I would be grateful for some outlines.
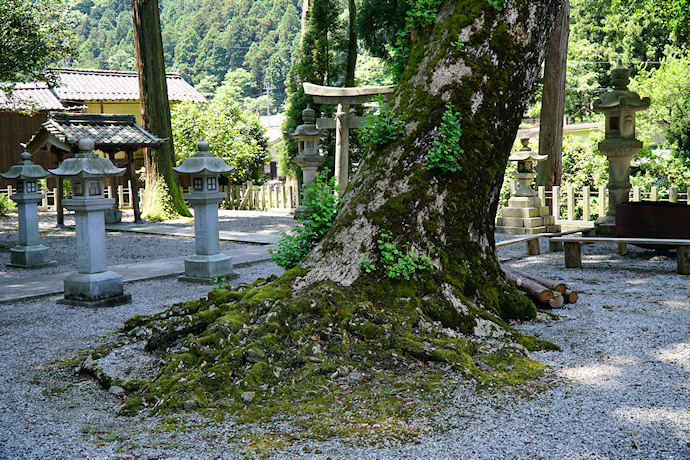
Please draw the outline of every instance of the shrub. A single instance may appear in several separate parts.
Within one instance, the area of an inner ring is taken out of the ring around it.
[[[337,213],[340,204],[339,200],[332,191],[334,187],[334,177],[329,181],[325,180],[329,171],[325,170],[317,175],[316,181],[305,188],[302,204],[306,205],[307,211],[304,215],[297,217],[298,225],[289,233],[283,233],[281,239],[278,243],[278,249],[270,250],[272,260],[286,270],[294,267],[299,264],[309,251],[314,248],[323,237],[330,229]]]
[[[14,209],[15,205],[15,203],[11,200],[10,200],[8,196],[0,194],[0,216],[4,216],[6,215]]]

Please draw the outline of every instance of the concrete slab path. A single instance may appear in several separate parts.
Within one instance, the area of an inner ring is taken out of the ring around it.
[[[187,226],[161,223],[151,223],[147,222],[139,224],[131,222],[122,222],[115,224],[110,224],[106,225],[106,231],[117,231],[175,236],[188,237],[193,238],[195,232],[193,223]],[[259,244],[274,244],[278,242],[281,236],[273,234],[252,233],[223,231],[219,231],[219,237],[221,241],[229,241]]]
[[[46,275],[38,277],[19,279],[0,280],[0,304],[49,295],[59,294],[63,292],[63,279],[73,272],[65,272]],[[108,269],[122,275],[125,283],[182,274],[184,270],[184,257],[163,259],[109,266]],[[232,256],[234,266],[243,266],[270,260],[267,246],[259,246],[247,245],[247,246],[228,255]]]

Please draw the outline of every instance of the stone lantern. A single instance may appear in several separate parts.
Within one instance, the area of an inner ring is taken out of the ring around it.
[[[182,281],[214,284],[223,279],[228,279],[236,276],[233,271],[232,257],[220,252],[218,217],[218,204],[225,195],[219,192],[218,181],[218,174],[226,174],[236,169],[220,158],[210,154],[208,141],[200,141],[198,145],[198,152],[193,156],[186,158],[180,166],[172,168],[177,174],[191,175],[191,192],[184,195],[185,199],[192,204],[194,211],[196,254],[185,259],[185,274],[178,278]]]
[[[7,266],[22,268],[39,268],[56,265],[56,261],[50,261],[50,249],[39,243],[38,208],[38,203],[42,201],[45,196],[38,191],[37,179],[47,178],[50,174],[39,165],[34,164],[31,160],[31,156],[27,151],[20,154],[21,162],[11,167],[8,172],[0,176],[6,179],[15,180],[16,193],[9,197],[18,204],[18,220],[19,244],[10,249],[10,262]]]
[[[521,138],[522,148],[510,156],[508,160],[517,162],[517,171],[515,175],[517,182],[517,188],[508,201],[508,206],[501,210],[502,216],[497,218],[496,232],[518,235],[526,235],[542,233],[554,230],[555,218],[549,214],[549,208],[541,205],[541,201],[531,185],[536,175],[532,163],[546,159],[548,155],[540,155],[529,148],[529,138]]]
[[[605,114],[605,139],[598,144],[599,151],[609,159],[609,200],[607,213],[595,221],[595,227],[599,236],[616,236],[615,225],[615,212],[617,204],[629,201],[629,193],[631,186],[629,179],[629,170],[632,157],[641,151],[643,143],[635,138],[636,112],[648,109],[651,101],[648,97],[642,98],[636,93],[628,90],[630,70],[619,64],[611,73],[611,78],[614,89],[603,94],[592,103],[593,112]]]
[[[320,138],[323,137],[323,132],[316,127],[316,119],[315,112],[308,104],[307,107],[302,113],[303,119],[303,124],[299,125],[293,131],[289,133],[291,137],[298,139],[298,155],[294,158],[294,162],[301,167],[303,174],[302,188],[314,182],[318,168],[324,163],[325,159],[320,154]],[[295,216],[306,213],[306,206],[301,203],[295,211]]]
[[[65,298],[57,303],[91,307],[120,305],[131,301],[131,295],[123,293],[123,280],[122,276],[107,269],[106,254],[104,212],[113,207],[114,199],[104,198],[104,181],[106,177],[121,176],[124,172],[124,168],[118,168],[108,159],[97,156],[93,150],[95,145],[92,139],[81,139],[78,144],[79,152],[75,157],[64,160],[57,169],[48,170],[57,177],[70,178],[72,185],[72,198],[63,201],[64,208],[75,212],[75,224],[77,244],[77,273],[68,276],[64,281],[64,292]]]

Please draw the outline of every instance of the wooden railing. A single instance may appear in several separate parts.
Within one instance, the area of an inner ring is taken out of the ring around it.
[[[584,227],[591,226],[598,217],[605,215],[608,208],[608,190],[606,186],[591,187],[585,186],[577,190],[571,186],[554,186],[550,191],[541,185],[537,193],[543,206],[549,206],[551,210],[551,215],[556,216],[556,224],[567,224],[580,225]],[[664,189],[654,186],[646,190],[638,186],[630,188],[630,201],[634,202],[643,201],[665,201],[689,204],[690,188],[684,191],[680,191],[674,187]],[[511,190],[515,190],[516,185],[511,181]]]
[[[226,194],[226,198],[220,203],[220,207],[224,209],[255,210],[265,211],[272,210],[280,210],[289,211],[299,206],[299,195],[295,186],[291,185],[278,184],[254,185],[251,181],[246,184],[234,186],[220,186],[219,191]],[[132,209],[133,199],[131,185],[129,181],[126,186],[118,186],[115,190],[110,186],[106,188],[105,193],[108,198],[113,198],[117,197],[120,209]],[[46,196],[39,205],[39,211],[45,212],[47,211],[56,212],[55,198],[57,194],[57,188],[41,192]],[[16,192],[11,185],[4,189],[0,189],[0,193],[9,196]],[[189,188],[185,188],[183,192],[189,192]],[[140,188],[139,192],[141,197],[142,192]]]

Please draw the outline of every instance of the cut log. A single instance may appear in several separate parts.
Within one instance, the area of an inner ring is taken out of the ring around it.
[[[552,308],[558,308],[562,307],[564,303],[564,299],[563,295],[559,292],[554,292],[554,298],[548,302],[548,305]]]
[[[530,279],[554,291],[556,291],[564,295],[568,289],[566,285],[550,279],[528,272],[514,268],[510,267],[502,266],[501,268],[505,271],[509,270],[515,272],[517,276]]]
[[[572,304],[576,303],[578,299],[578,295],[577,292],[571,290],[567,290],[563,296],[566,303],[570,303]]]
[[[516,284],[519,289],[527,293],[529,297],[536,301],[546,303],[554,299],[554,292],[542,285],[528,278],[517,276],[515,272],[510,270],[505,272],[508,280]]]

